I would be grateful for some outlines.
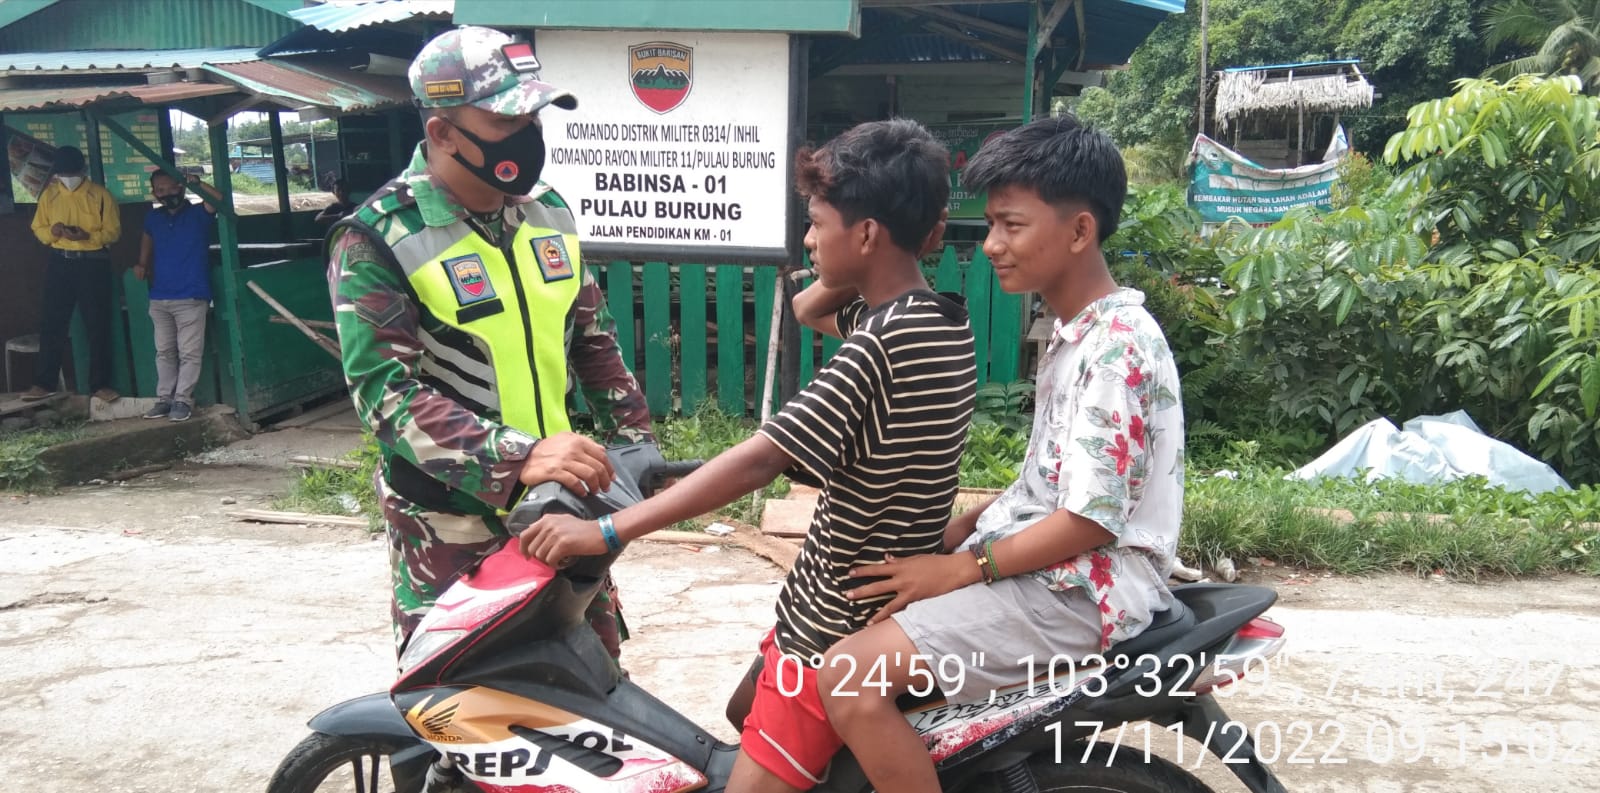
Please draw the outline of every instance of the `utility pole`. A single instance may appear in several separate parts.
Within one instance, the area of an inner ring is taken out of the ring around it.
[[[1201,0],[1199,70],[1198,133],[1204,136],[1206,129],[1208,61],[1208,0]]]

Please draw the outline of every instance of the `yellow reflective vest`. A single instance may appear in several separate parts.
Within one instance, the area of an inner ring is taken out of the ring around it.
[[[395,222],[387,241],[375,232],[367,236],[386,243],[418,303],[444,327],[443,332],[421,332],[423,351],[420,367],[424,379],[468,408],[539,439],[570,429],[566,406],[568,383],[565,324],[582,282],[580,245],[573,215],[552,191],[533,202],[507,207],[508,219],[521,218],[499,248],[493,245],[463,220],[441,227]],[[373,227],[382,210],[363,206],[349,225]],[[393,230],[412,225],[420,230],[397,237]],[[395,211],[416,211],[402,206]]]

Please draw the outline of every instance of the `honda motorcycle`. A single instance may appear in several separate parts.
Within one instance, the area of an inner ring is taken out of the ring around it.
[[[354,789],[358,793],[722,793],[739,747],[724,742],[622,675],[583,616],[620,551],[580,559],[558,570],[521,555],[514,537],[542,515],[563,512],[591,519],[634,504],[699,463],[668,463],[651,443],[609,450],[616,474],[611,489],[586,498],[552,483],[533,488],[507,520],[513,537],[466,571],[427,613],[401,653],[399,677],[389,690],[341,703],[312,718],[310,734],[283,760],[269,784],[269,793]],[[1227,718],[1213,692],[1261,669],[1284,645],[1283,629],[1260,616],[1276,601],[1275,591],[1255,586],[1195,584],[1174,587],[1175,604],[1140,635],[1113,647],[1102,657],[1040,664],[1037,677],[993,693],[985,703],[950,705],[931,684],[927,696],[902,696],[904,715],[926,742],[946,792],[1031,793],[1065,790],[1117,793],[1209,793],[1210,787],[1148,748],[1187,735],[1220,760],[1254,793],[1280,793],[1285,790],[1258,755],[1245,726]],[[835,757],[817,793],[868,793],[870,785],[847,748]],[[1103,739],[1142,726],[1147,740]]]

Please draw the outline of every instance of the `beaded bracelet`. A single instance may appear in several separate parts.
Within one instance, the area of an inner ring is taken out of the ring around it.
[[[619,551],[623,548],[620,539],[615,529],[612,517],[610,514],[599,516],[598,523],[608,549],[615,551]]]
[[[1004,577],[1000,572],[993,553],[994,539],[986,539],[984,542],[984,556],[989,566],[991,583]]]

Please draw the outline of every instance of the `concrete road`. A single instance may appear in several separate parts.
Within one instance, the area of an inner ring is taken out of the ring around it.
[[[0,498],[0,747],[0,779],[30,791],[260,791],[281,757],[305,734],[304,721],[330,703],[386,687],[394,664],[387,623],[383,545],[359,531],[242,524],[222,515],[238,506],[262,506],[295,475],[282,465],[289,453],[336,454],[341,441],[308,433],[269,433],[186,466],[119,486],[77,488],[46,497]],[[1600,758],[1600,582],[1575,577],[1469,584],[1388,577],[1354,580],[1268,569],[1259,576],[1282,594],[1272,613],[1292,638],[1287,659],[1241,684],[1225,707],[1277,751],[1276,771],[1292,791],[1569,791],[1594,789]],[[725,740],[734,736],[721,717],[722,705],[771,619],[779,573],[766,562],[737,550],[695,551],[683,546],[640,543],[616,568],[634,638],[624,649],[633,677]],[[1183,763],[1221,791],[1242,790],[1217,760],[1185,745]],[[1123,749],[1179,757],[1170,732],[1125,732]]]

